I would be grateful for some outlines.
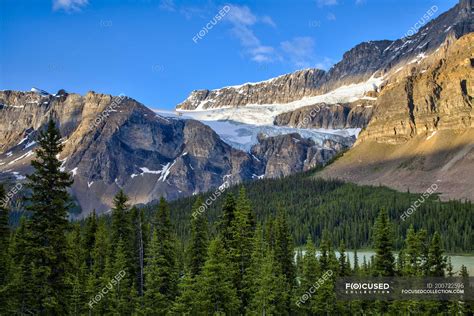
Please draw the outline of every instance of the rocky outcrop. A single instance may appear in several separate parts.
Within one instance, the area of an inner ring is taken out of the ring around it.
[[[474,33],[470,33],[456,40],[454,36],[449,37],[437,52],[392,74],[382,88],[379,95],[373,116],[366,129],[362,131],[355,145],[333,164],[317,175],[328,178],[336,178],[361,184],[386,185],[402,191],[423,192],[435,183],[442,199],[474,199],[474,127],[473,119],[474,81]]]
[[[320,86],[324,78],[325,72],[317,69],[308,69],[285,75],[266,81],[259,83],[248,83],[240,86],[228,87],[216,90],[197,90],[192,92],[189,98],[179,105],[177,108],[185,110],[218,108],[226,106],[235,107],[250,104],[262,104],[285,103],[300,99],[308,95],[313,95],[318,92],[317,87]]]
[[[423,25],[415,35],[408,31],[409,36],[393,41],[386,40],[365,42],[356,46],[344,54],[343,59],[326,72],[318,69],[306,69],[255,84],[250,83],[244,85],[213,90],[196,90],[183,102],[176,107],[183,110],[207,109],[225,107],[240,107],[253,104],[272,104],[287,103],[307,97],[320,95],[339,87],[365,81],[374,76],[379,77],[432,53],[449,37],[457,38],[474,31],[474,25],[473,0],[461,0],[456,6],[428,23],[431,14],[436,13],[437,7],[432,7],[427,15],[420,18]]]
[[[274,121],[274,125],[304,128],[315,128],[334,129],[357,128],[365,128],[371,118],[375,101],[369,100],[360,100],[352,103],[330,104],[322,103],[304,107],[296,110],[277,115]]]
[[[380,142],[403,143],[418,135],[426,135],[441,130],[463,130],[474,126],[473,120],[474,74],[473,62],[474,58],[474,32],[457,40],[453,37],[447,39],[438,52],[406,67],[406,71],[401,71],[392,75],[382,89],[378,98],[375,112],[365,132],[360,135],[359,142],[372,139]]]
[[[333,143],[329,140],[325,141],[324,147],[317,146],[315,142],[310,139],[306,139],[302,137],[296,132],[291,134],[281,135],[270,137],[260,136],[259,144],[253,146],[251,152],[258,160],[263,162],[264,166],[264,172],[259,176],[272,177],[278,177],[287,176],[297,172],[308,170],[317,166],[323,165],[336,155],[339,152],[347,148],[347,147],[339,143]]]

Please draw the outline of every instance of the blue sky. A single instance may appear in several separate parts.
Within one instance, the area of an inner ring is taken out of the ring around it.
[[[342,58],[343,53],[362,41],[400,38],[435,4],[438,8],[437,15],[457,4],[456,0],[276,0],[242,1],[115,0],[102,1],[98,0],[0,0],[0,89],[27,90],[34,86],[53,92],[62,89],[83,94],[90,90],[117,95],[123,93],[153,108],[172,109],[194,89],[213,88],[263,80],[299,69],[313,67],[327,69]],[[215,25],[209,24],[221,9],[224,16]],[[213,27],[200,33],[205,36],[195,37],[207,25]]]

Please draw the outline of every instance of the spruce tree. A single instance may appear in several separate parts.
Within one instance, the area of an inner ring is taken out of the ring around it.
[[[87,268],[90,271],[92,268],[93,263],[92,256],[92,251],[94,247],[96,234],[97,230],[97,215],[94,209],[93,212],[88,215],[85,221],[83,242],[82,246],[85,251],[85,260]]]
[[[36,286],[36,305],[31,307],[32,311],[42,314],[66,314],[68,306],[67,298],[70,288],[66,281],[66,274],[68,267],[67,245],[65,233],[68,228],[68,222],[67,217],[71,202],[67,189],[72,185],[73,181],[70,174],[60,170],[61,163],[58,159],[62,149],[61,136],[52,118],[48,124],[46,130],[41,131],[37,142],[39,146],[36,150],[36,159],[31,162],[34,169],[33,174],[27,176],[28,180],[28,186],[31,190],[31,195],[27,209],[31,214],[31,218],[28,223],[28,228],[32,234],[28,244],[32,259],[31,264],[33,270],[34,282],[31,286]]]
[[[299,299],[309,292],[316,283],[321,275],[319,264],[316,255],[316,248],[314,244],[310,235],[307,238],[307,242],[305,248],[305,253],[303,259],[303,269],[298,293],[297,297]],[[313,309],[314,309],[315,299],[314,293],[311,294],[307,301],[297,304],[298,310],[303,310],[307,314],[311,314]]]
[[[193,214],[198,214],[193,216],[191,220],[191,239],[188,252],[189,254],[189,268],[190,276],[194,277],[200,273],[203,266],[206,260],[208,243],[208,236],[207,219],[205,214],[199,214],[197,211],[201,205],[203,205],[202,199],[199,197],[193,206]]]
[[[161,246],[159,240],[157,231],[155,230],[152,234],[152,238],[148,250],[148,254],[146,258],[145,275],[144,309],[145,314],[153,315],[164,314],[166,311],[168,301],[165,296],[161,291],[162,275],[161,269],[159,265],[162,259],[161,250]]]
[[[224,203],[222,207],[222,213],[220,217],[219,224],[219,231],[222,237],[222,240],[226,249],[229,249],[233,241],[232,222],[234,221],[236,209],[236,203],[234,195],[231,193],[227,193]]]
[[[229,253],[231,257],[231,264],[236,264],[236,274],[234,277],[234,284],[242,304],[243,310],[247,305],[250,299],[246,294],[246,289],[248,285],[244,281],[244,276],[250,264],[250,260],[253,249],[253,241],[255,229],[255,222],[252,209],[243,186],[240,190],[236,205],[236,209],[234,218],[231,223],[232,239],[230,243]]]
[[[130,315],[135,305],[131,301],[130,293],[135,290],[133,287],[133,275],[130,274],[129,265],[129,261],[127,258],[127,252],[125,248],[125,242],[120,238],[114,250],[112,269],[112,274],[109,274],[109,282],[111,282],[113,286],[109,297],[111,304],[111,309],[115,315]]]
[[[421,275],[422,246],[419,234],[416,234],[412,224],[407,232],[407,235],[405,241],[405,247],[399,256],[403,261],[403,274],[411,276],[417,276]]]
[[[207,259],[202,269],[202,273],[198,276],[197,287],[199,290],[196,302],[198,306],[196,310],[196,314],[223,315],[236,315],[240,307],[240,302],[236,290],[233,285],[231,272],[229,274],[230,259],[224,247],[222,240],[218,237],[210,243]]]
[[[394,256],[392,252],[393,248],[393,239],[390,222],[389,221],[387,212],[384,210],[382,210],[379,215],[375,223],[373,233],[374,244],[375,254],[374,263],[374,267],[373,272],[375,276],[395,276],[394,261]]]
[[[0,204],[0,314],[7,314],[7,307],[8,303],[7,298],[7,287],[9,274],[10,256],[9,242],[10,236],[10,231],[8,223],[8,211],[5,204]],[[3,185],[0,185],[0,201],[4,201],[5,193]]]
[[[446,259],[443,255],[443,251],[441,243],[441,239],[439,233],[435,232],[432,239],[429,249],[428,258],[428,270],[429,276],[439,277],[443,277],[445,274],[444,270],[446,267]]]
[[[176,257],[176,245],[171,225],[169,208],[164,198],[161,198],[158,207],[154,223],[154,229],[147,256],[145,272],[145,308],[154,312],[160,312],[164,313],[169,311],[177,295],[178,275]]]

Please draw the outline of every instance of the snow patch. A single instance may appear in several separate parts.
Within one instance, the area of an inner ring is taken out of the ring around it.
[[[71,172],[73,177],[77,175],[78,169],[78,167],[76,167],[69,172]]]
[[[33,151],[30,151],[21,156],[8,163],[8,165],[9,165],[13,164],[17,162],[34,154]]]
[[[203,110],[201,105],[195,110],[187,110],[177,109],[177,112],[197,120],[205,121],[228,120],[232,120],[238,122],[256,125],[272,125],[275,117],[282,113],[295,110],[302,107],[319,103],[326,103],[333,104],[347,102],[353,102],[363,98],[367,92],[372,91],[383,83],[383,77],[376,78],[373,76],[364,82],[342,86],[325,94],[310,97],[306,97],[292,102],[280,104],[249,104],[239,107],[233,107],[229,106],[220,108]],[[205,102],[212,101],[207,99]]]
[[[431,139],[437,132],[438,131],[434,131],[425,139],[427,140]]]

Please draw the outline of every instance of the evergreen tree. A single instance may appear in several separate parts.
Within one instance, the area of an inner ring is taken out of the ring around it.
[[[319,263],[316,256],[316,248],[312,240],[310,234],[307,238],[307,243],[305,247],[305,253],[303,259],[303,269],[300,284],[300,291],[298,291],[298,298],[302,297],[315,286],[321,274]],[[315,308],[315,296],[313,295],[306,301],[302,303],[297,304],[299,310],[303,310],[307,314],[311,314],[313,309]]]
[[[357,250],[358,249],[354,249],[354,265],[353,272],[355,276],[359,275],[359,271],[360,269],[359,264],[359,260]]]
[[[145,271],[145,307],[154,312],[160,311],[162,313],[169,311],[171,306],[177,295],[178,273],[176,263],[176,246],[170,219],[170,213],[169,208],[164,198],[161,198],[155,218],[153,235],[149,248]]]
[[[32,312],[30,309],[34,304],[36,298],[35,295],[35,290],[31,285],[33,282],[33,276],[31,266],[31,256],[28,247],[30,238],[30,233],[27,228],[26,219],[22,216],[18,227],[13,236],[10,247],[11,261],[9,273],[9,283],[5,292],[2,292],[6,295],[5,300],[10,303],[4,307],[10,311],[4,314],[23,314],[28,312]]]
[[[222,240],[226,249],[229,249],[233,243],[233,237],[232,224],[234,220],[235,216],[236,208],[236,203],[234,195],[229,192],[226,196],[222,209],[222,214],[220,218],[219,225],[219,231],[222,237]]]
[[[7,292],[8,290],[7,285],[9,281],[9,275],[10,271],[9,266],[11,260],[10,255],[9,241],[10,237],[10,231],[8,223],[8,211],[6,207],[6,203],[2,203],[0,206],[0,314],[7,314],[8,307],[9,303],[7,300]],[[4,200],[5,196],[3,185],[0,185],[0,202]]]
[[[93,212],[87,216],[85,221],[84,234],[83,242],[82,246],[85,251],[85,260],[87,268],[89,271],[92,269],[93,261],[92,256],[92,251],[94,247],[95,243],[95,239],[97,230],[97,215],[94,209]]]
[[[274,226],[274,248],[275,260],[280,266],[289,286],[292,287],[295,285],[296,277],[296,271],[294,263],[294,246],[291,234],[287,220],[287,216],[284,211],[280,211],[277,216]]]
[[[196,302],[196,298],[200,289],[197,288],[195,278],[192,278],[188,272],[180,280],[178,286],[179,290],[179,294],[173,305],[172,312],[173,315],[190,315],[197,310],[198,306]]]
[[[203,205],[202,199],[198,198],[193,206],[193,214],[198,214],[191,219],[191,239],[188,252],[190,257],[189,262],[189,269],[191,277],[194,277],[200,273],[206,259],[207,254],[208,240],[208,235],[207,220],[204,214],[199,214],[197,211],[201,205]]]
[[[114,198],[113,203],[111,221],[111,244],[112,248],[116,248],[120,239],[124,244],[125,258],[126,256],[128,270],[131,275],[135,275],[137,266],[135,262],[134,245],[135,235],[134,237],[131,219],[131,212],[129,211],[128,198],[121,189]]]
[[[115,315],[130,315],[133,309],[134,305],[131,300],[130,293],[135,290],[132,285],[133,275],[130,275],[129,265],[129,261],[126,256],[127,252],[125,249],[125,242],[120,238],[114,251],[114,261],[112,267],[112,274],[108,274],[109,278],[108,282],[112,283],[113,287],[110,294],[108,294],[111,302],[111,309]]]
[[[148,229],[145,220],[144,211],[139,209],[135,206],[130,210],[132,226],[133,234],[133,270],[135,273],[134,278],[134,283],[136,287],[138,297],[142,297],[144,290],[144,277],[145,255],[146,241],[148,238]],[[138,302],[142,299],[137,298]]]
[[[421,235],[417,234],[414,229],[412,224],[407,232],[405,243],[405,248],[399,256],[403,261],[403,274],[411,276],[418,276],[422,273],[421,269],[422,251],[422,242],[420,239]]]
[[[345,246],[344,241],[341,241],[339,249],[339,253],[340,253],[338,261],[339,261],[339,271],[338,269],[339,276],[346,276],[350,275],[351,270],[350,265],[347,258],[345,250]]]
[[[254,291],[250,297],[250,300],[247,314],[252,315],[284,315],[287,308],[285,305],[289,298],[286,289],[286,281],[285,277],[281,272],[274,260],[274,256],[268,248],[263,254],[263,259],[258,270],[258,275],[253,281]]]
[[[395,276],[394,261],[394,257],[392,252],[393,248],[392,242],[393,238],[390,224],[386,210],[382,210],[379,215],[374,226],[374,246],[375,252],[374,265],[373,272],[375,276]]]
[[[28,248],[31,253],[31,262],[34,282],[31,286],[36,286],[36,303],[29,308],[34,312],[42,314],[66,314],[68,306],[67,298],[70,289],[66,281],[66,273],[68,265],[67,248],[65,233],[68,228],[68,222],[67,217],[71,199],[66,189],[72,185],[73,181],[69,173],[61,171],[61,162],[57,159],[63,147],[60,132],[51,118],[45,131],[41,131],[38,140],[38,147],[36,151],[36,159],[31,162],[35,172],[28,176],[28,185],[31,190],[31,195],[27,209],[31,214],[31,219],[28,223],[28,228],[31,232]]]
[[[144,304],[144,313],[147,315],[160,315],[165,314],[169,302],[166,297],[162,289],[163,267],[159,267],[162,260],[163,262],[162,246],[159,239],[157,230],[155,230],[152,235],[152,239],[149,246],[145,269],[145,281]]]
[[[242,303],[242,309],[245,309],[249,301],[249,297],[246,295],[248,284],[245,284],[244,276],[250,265],[250,261],[253,248],[253,241],[255,230],[255,222],[253,212],[249,201],[246,194],[245,189],[241,188],[238,199],[237,199],[235,215],[231,223],[232,239],[230,243],[229,254],[231,257],[231,264],[235,264],[236,266],[234,278],[234,282],[239,298]]]
[[[429,276],[440,277],[445,275],[444,269],[446,268],[446,259],[443,255],[443,250],[442,248],[440,235],[436,231],[432,239],[429,249],[428,258],[428,270]]]
[[[210,243],[209,249],[206,262],[202,269],[202,273],[198,276],[197,285],[199,293],[196,301],[198,305],[196,312],[197,314],[228,315],[236,315],[240,306],[240,302],[236,290],[233,285],[232,276],[229,272],[230,260],[224,246],[222,241],[219,237]]]
[[[86,275],[85,248],[83,248],[83,243],[81,233],[81,228],[79,224],[75,224],[72,233],[67,235],[68,243],[68,253],[70,265],[67,275],[70,286],[72,288],[69,306],[69,313],[72,315],[80,315],[84,313],[86,306],[85,288],[86,282]]]

